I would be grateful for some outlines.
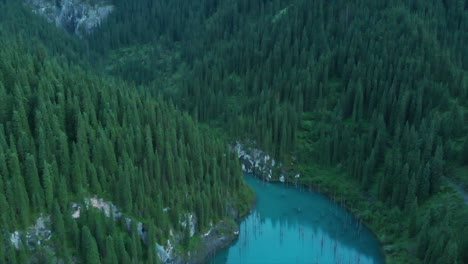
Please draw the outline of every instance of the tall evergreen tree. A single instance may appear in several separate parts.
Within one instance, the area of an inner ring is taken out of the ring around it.
[[[101,263],[98,250],[94,236],[91,233],[88,227],[84,226],[82,229],[81,233],[81,238],[82,256],[84,256],[84,259],[86,263],[95,264],[99,264]]]
[[[118,263],[118,261],[116,253],[114,247],[114,243],[112,237],[108,236],[106,239],[106,246],[105,255],[103,259],[105,264],[109,264]]]
[[[44,203],[43,195],[43,191],[40,184],[40,181],[34,157],[30,154],[27,154],[25,162],[25,180],[29,198],[32,207],[36,212],[41,210],[44,208],[43,201]]]
[[[10,200],[10,202],[14,208],[20,224],[23,226],[27,226],[29,222],[29,213],[30,209],[29,200],[25,185],[24,179],[20,169],[19,161],[16,152],[12,152],[9,156],[8,165],[9,165],[10,173],[12,181],[12,190],[15,196],[13,200]]]

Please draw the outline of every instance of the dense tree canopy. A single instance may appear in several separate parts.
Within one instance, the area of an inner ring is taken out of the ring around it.
[[[66,214],[70,201],[91,194],[107,197],[128,213],[141,219],[151,219],[153,232],[158,239],[167,238],[169,228],[181,229],[176,224],[181,212],[195,211],[202,230],[221,217],[245,190],[235,157],[227,151],[227,144],[198,121],[222,131],[228,139],[252,140],[292,168],[301,170],[305,181],[312,166],[329,171],[340,168],[343,181],[356,182],[361,195],[374,201],[373,220],[385,215],[401,225],[402,229],[383,228],[384,232],[407,237],[401,254],[415,256],[414,260],[426,263],[468,263],[467,207],[447,186],[447,178],[453,178],[462,186],[468,187],[468,129],[466,125],[468,104],[468,2],[461,0],[334,1],[316,0],[143,0],[137,1],[113,0],[116,10],[93,34],[78,41],[42,21],[15,1],[3,0],[0,4],[0,107],[0,209],[0,225],[9,231],[30,225],[37,215],[47,212],[57,221],[53,227],[59,237],[65,237],[78,250],[98,248],[99,257],[92,252],[82,257],[105,262],[145,259],[151,262],[156,259],[120,227],[99,234],[94,226],[104,225],[107,220],[94,217],[74,223]],[[0,246],[0,259],[20,259],[24,254]],[[63,226],[75,226],[70,233],[62,234]]]
[[[284,160],[295,156],[303,164],[316,164],[325,168],[339,165],[347,170],[350,177],[362,186],[363,191],[375,196],[388,207],[411,213],[439,192],[447,176],[451,176],[454,167],[466,166],[467,130],[465,123],[468,98],[467,72],[468,68],[468,7],[465,1],[331,1],[314,0],[212,1],[160,1],[136,1],[130,5],[125,1],[114,1],[120,11],[91,38],[92,47],[104,54],[126,47],[150,44],[154,47],[146,53],[154,59],[126,67],[118,64],[111,72],[127,79],[153,87],[153,91],[161,93],[198,120],[222,127],[234,138],[255,139],[259,145]],[[439,263],[441,257],[458,252],[457,260],[462,261],[465,242],[453,233],[466,223],[460,222],[449,231],[434,231],[434,237],[447,237],[442,242],[429,239],[428,246],[420,246],[424,252],[417,257],[429,263]],[[160,66],[161,52],[176,54],[168,57],[177,62],[162,69],[149,71],[148,63]],[[453,216],[452,209],[446,209],[451,218],[463,219],[466,214]],[[437,220],[429,226],[439,226],[434,230],[445,229]],[[171,66],[173,74],[166,78],[161,78]],[[141,20],[132,19],[133,11],[142,15]],[[434,252],[430,247],[436,243],[440,249]],[[427,230],[422,230],[417,237],[423,237]]]
[[[184,232],[179,223],[183,214],[193,212],[198,220],[197,233],[207,229],[210,224],[231,216],[227,213],[245,203],[239,200],[246,187],[242,181],[240,167],[234,154],[228,151],[228,143],[217,138],[206,128],[200,126],[189,116],[176,110],[173,105],[123,82],[111,78],[98,76],[75,64],[68,64],[68,60],[52,56],[56,51],[32,33],[13,35],[8,28],[0,28],[0,183],[1,235],[8,237],[14,230],[25,230],[36,221],[37,216],[51,214],[53,239],[58,257],[69,260],[79,252],[85,263],[98,263],[118,259],[124,264],[126,259],[156,262],[155,252],[147,253],[148,249],[154,250],[154,245],[148,248],[136,234],[128,233],[124,222],[114,230],[105,230],[112,220],[96,216],[83,216],[77,221],[71,218],[71,202],[81,203],[84,198],[96,195],[112,201],[127,215],[142,220],[147,227],[153,229],[153,241],[163,243],[171,230]],[[29,254],[26,247],[16,253],[11,243],[1,239],[0,262],[15,262],[11,258]],[[31,34],[31,40],[24,39]]]

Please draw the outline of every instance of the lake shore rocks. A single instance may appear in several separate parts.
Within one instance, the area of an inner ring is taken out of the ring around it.
[[[293,182],[299,179],[301,175],[285,169],[282,163],[276,160],[266,152],[258,148],[250,146],[252,144],[246,144],[239,142],[237,142],[231,145],[231,149],[236,153],[241,162],[243,172],[250,173],[266,181],[280,182],[284,183],[289,182]]]

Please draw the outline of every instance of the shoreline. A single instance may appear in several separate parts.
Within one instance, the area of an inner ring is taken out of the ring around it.
[[[357,220],[367,228],[377,240],[383,257],[384,263],[392,263],[390,256],[386,250],[386,246],[392,247],[398,241],[392,240],[384,241],[388,236],[370,223],[371,222],[363,218],[361,214],[365,210],[357,206],[353,206],[350,204],[351,196],[347,193],[335,192],[337,188],[331,188],[334,186],[327,186],[324,188],[320,188],[317,184],[305,182],[304,181],[299,173],[295,173],[294,168],[284,168],[280,162],[277,162],[264,152],[256,148],[246,147],[237,141],[236,144],[232,147],[237,153],[242,165],[242,169],[244,173],[250,173],[254,176],[264,181],[276,184],[299,185],[303,186],[309,191],[313,191],[323,195],[346,210]],[[274,176],[272,172],[279,172],[279,175]],[[338,195],[344,199],[336,199],[337,195]],[[358,195],[363,195],[360,191]]]
[[[389,262],[387,260],[387,255],[384,249],[384,244],[379,237],[377,232],[364,220],[355,213],[355,211],[361,211],[356,208],[353,210],[354,207],[350,207],[346,202],[348,200],[340,200],[334,199],[333,194],[328,191],[323,192],[323,189],[318,188],[311,184],[305,183],[301,181],[297,182],[292,181],[287,177],[284,182],[277,180],[273,179],[269,180],[263,176],[253,173],[251,174],[255,177],[263,181],[274,184],[284,184],[288,186],[296,186],[296,187],[300,186],[304,187],[307,192],[314,192],[322,195],[334,203],[338,205],[344,209],[352,215],[356,220],[360,222],[361,225],[364,225],[375,238],[377,242],[378,240],[380,250],[382,254],[384,260],[384,264]],[[244,172],[249,174],[250,172]]]
[[[239,236],[240,225],[241,221],[249,215],[255,205],[256,199],[255,192],[251,190],[254,194],[253,198],[250,202],[247,210],[243,212],[236,212],[237,216],[230,219],[226,219],[222,220],[215,225],[204,234],[200,234],[202,242],[199,246],[190,253],[188,257],[182,257],[178,256],[168,263],[177,264],[194,264],[205,263],[215,256],[220,251],[230,246],[233,242],[237,240]],[[250,186],[247,187],[251,189]]]

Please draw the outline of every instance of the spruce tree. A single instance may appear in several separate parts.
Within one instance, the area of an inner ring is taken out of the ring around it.
[[[60,208],[57,202],[55,202],[54,205],[52,217],[52,231],[54,232],[54,236],[55,244],[57,248],[57,252],[59,253],[61,257],[65,257],[63,255],[67,249],[66,236],[65,226],[62,213],[61,212]]]
[[[8,164],[12,181],[12,190],[15,197],[10,202],[14,209],[16,214],[16,218],[21,225],[25,227],[29,224],[29,215],[30,207],[29,200],[25,185],[23,176],[21,172],[18,157],[16,152],[11,152],[9,156]]]
[[[443,146],[439,145],[436,150],[435,155],[433,159],[431,167],[430,188],[430,193],[432,194],[436,193],[439,189],[442,182],[443,172],[443,152],[442,147]]]
[[[114,242],[111,236],[108,236],[106,239],[106,246],[105,253],[103,259],[105,264],[111,264],[118,263],[118,261],[116,253],[114,247]]]
[[[33,207],[36,212],[40,212],[44,208],[43,203],[44,202],[43,195],[43,191],[40,184],[40,181],[34,157],[30,154],[27,154],[25,162],[25,180],[31,206]]]
[[[44,192],[45,203],[48,209],[51,210],[53,209],[53,200],[54,194],[52,178],[51,172],[50,165],[44,162],[44,169],[42,177],[42,185]]]
[[[5,241],[3,236],[3,232],[0,232],[0,263],[2,263],[6,262],[5,257],[5,250],[6,246]],[[1,218],[0,221],[0,225],[1,223],[3,227],[3,222]]]
[[[94,237],[87,226],[84,226],[81,231],[81,247],[83,259],[85,263],[94,264],[99,264],[101,263],[99,255],[99,253],[96,242]]]

